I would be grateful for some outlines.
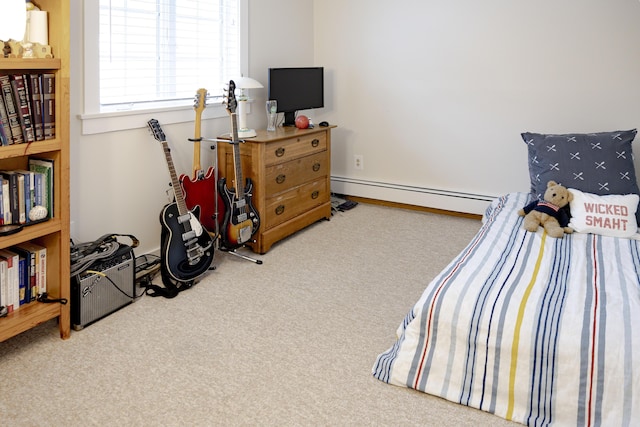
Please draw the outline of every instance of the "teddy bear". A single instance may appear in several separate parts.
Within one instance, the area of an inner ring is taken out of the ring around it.
[[[565,187],[553,181],[549,181],[542,201],[535,201],[526,206],[518,211],[519,216],[524,216],[523,228],[531,232],[536,232],[539,226],[543,227],[549,236],[556,238],[561,238],[566,233],[571,233],[574,231],[567,225],[569,224],[570,216],[566,208],[569,204],[573,197],[570,191]]]

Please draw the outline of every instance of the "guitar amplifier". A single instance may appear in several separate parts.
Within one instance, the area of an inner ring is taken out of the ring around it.
[[[127,245],[119,244],[118,250],[108,258],[97,260],[81,273],[73,277],[71,283],[71,326],[76,330],[80,330],[87,326],[129,304],[135,300],[135,260],[133,249]]]

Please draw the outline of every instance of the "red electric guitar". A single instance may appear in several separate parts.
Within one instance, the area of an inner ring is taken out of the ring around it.
[[[222,243],[225,248],[232,249],[240,246],[249,241],[257,231],[260,224],[258,213],[251,201],[252,182],[250,178],[246,177],[246,185],[243,179],[240,152],[237,121],[236,110],[237,102],[235,96],[235,83],[231,79],[225,100],[226,107],[231,119],[232,130],[230,143],[233,147],[235,172],[234,188],[226,188],[226,178],[220,178],[218,185],[219,193],[222,197],[225,209],[224,221],[221,230]]]
[[[194,145],[193,173],[192,178],[183,173],[179,179],[184,195],[186,206],[190,211],[199,206],[200,216],[200,222],[212,236],[219,231],[216,227],[216,218],[218,218],[218,225],[222,226],[222,214],[216,213],[216,186],[213,166],[209,167],[206,172],[201,169],[200,161],[201,147],[201,121],[202,113],[206,107],[206,103],[207,89],[201,88],[196,93],[194,102],[195,118],[195,133],[193,141]],[[222,200],[218,195],[218,208],[223,209]]]

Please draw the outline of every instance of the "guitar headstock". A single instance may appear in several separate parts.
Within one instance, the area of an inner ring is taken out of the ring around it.
[[[166,138],[164,133],[160,126],[159,122],[155,119],[150,119],[147,123],[149,128],[151,131],[155,139],[160,142],[165,142]]]
[[[200,114],[206,107],[206,103],[207,91],[205,88],[201,88],[197,90],[194,100],[194,108],[197,114]]]
[[[225,94],[224,103],[229,114],[235,114],[237,106],[237,101],[235,97],[235,92],[236,86],[234,81],[230,80],[228,85],[228,89],[225,90]]]

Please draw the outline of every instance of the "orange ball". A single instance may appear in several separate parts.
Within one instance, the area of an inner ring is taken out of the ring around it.
[[[305,129],[309,127],[309,119],[305,115],[301,115],[296,117],[295,122],[296,127],[300,129]]]

